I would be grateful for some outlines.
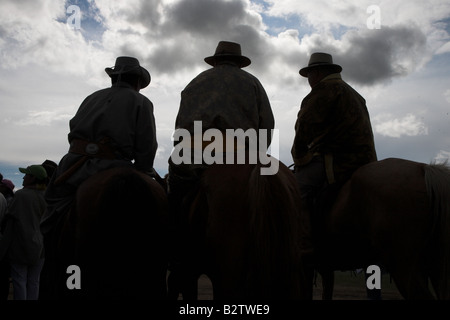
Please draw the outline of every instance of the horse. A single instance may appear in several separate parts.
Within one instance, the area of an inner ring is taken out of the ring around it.
[[[303,226],[298,205],[299,198],[299,190],[294,176],[286,166],[280,162],[278,172],[274,175],[260,175],[261,164],[214,164],[205,170],[187,211],[187,238],[184,246],[187,258],[183,265],[184,286],[183,299],[197,299],[197,281],[200,275],[205,274],[211,281],[214,300],[233,299],[302,299],[304,290],[301,286],[307,283],[302,272],[299,245]]]
[[[151,177],[130,167],[117,167],[102,171],[89,177],[77,189],[75,203],[67,215],[57,244],[57,270],[54,281],[58,282],[58,299],[165,299],[167,292],[166,282],[167,262],[165,239],[167,233],[168,205],[166,191]],[[68,283],[71,277],[66,271],[69,265],[79,267],[80,275],[80,288],[69,288]]]
[[[324,276],[326,289],[330,299],[333,282],[332,273],[335,270],[350,270],[380,264],[388,270],[401,295],[406,299],[450,299],[450,168],[445,164],[426,164],[398,158],[390,158],[367,164],[356,170],[350,179],[337,192],[331,208],[312,220],[316,255],[316,267]]]

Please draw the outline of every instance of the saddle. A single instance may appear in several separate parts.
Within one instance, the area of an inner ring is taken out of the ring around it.
[[[70,145],[69,152],[72,153],[78,154],[83,156],[67,170],[63,173],[54,181],[55,186],[64,182],[74,174],[86,161],[91,158],[114,159],[116,158],[115,150],[109,145],[110,138],[105,138],[98,142],[93,142],[81,139],[75,139],[71,141]]]

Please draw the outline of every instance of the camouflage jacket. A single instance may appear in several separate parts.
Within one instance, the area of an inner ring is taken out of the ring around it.
[[[194,134],[194,121],[202,121],[203,132],[211,128],[218,129],[223,132],[227,129],[241,129],[246,130],[252,128],[256,130],[263,129],[268,129],[269,136],[267,141],[269,146],[271,141],[270,130],[274,128],[274,116],[266,92],[257,78],[234,65],[225,63],[204,71],[192,80],[182,92],[180,106],[175,125],[176,129],[183,128]]]
[[[364,98],[345,82],[341,78],[340,74],[331,74],[313,87],[310,93],[303,99],[295,126],[295,138],[291,152],[296,166],[306,165],[314,156],[319,155],[331,154],[333,159],[333,170],[337,181],[346,180],[359,167],[370,162],[377,160],[373,134],[369,115]]]

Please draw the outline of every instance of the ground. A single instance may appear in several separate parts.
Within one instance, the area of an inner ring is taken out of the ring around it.
[[[335,300],[367,300],[364,273],[357,273],[349,271],[343,272],[335,272],[335,288],[333,298]],[[384,274],[382,277],[381,289],[382,287],[382,300],[401,300],[403,299],[391,279],[389,274]],[[202,275],[199,280],[199,300],[212,300],[213,296],[211,283],[208,277]],[[313,300],[321,300],[322,289],[321,286],[321,279],[319,275],[316,280],[316,284],[313,291]],[[11,287],[9,300],[13,300],[12,293],[12,285]]]
[[[367,300],[366,288],[364,274],[362,273],[357,273],[349,271],[343,272],[335,272],[335,288],[333,298],[335,300]],[[382,291],[382,300],[401,300],[403,299],[391,279],[389,274],[384,274],[382,277],[381,287]],[[211,283],[206,276],[202,275],[199,280],[199,300],[212,300],[212,290]],[[319,275],[316,280],[316,284],[313,291],[313,300],[321,300],[322,290],[321,285],[321,279]]]

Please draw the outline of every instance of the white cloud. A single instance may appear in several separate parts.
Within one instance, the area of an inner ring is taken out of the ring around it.
[[[447,102],[450,103],[450,89],[449,89],[444,92],[444,96]]]
[[[450,42],[448,42],[444,44],[436,51],[436,54],[440,54],[449,53],[450,51]]]
[[[0,44],[0,50],[1,54],[0,67],[8,70],[12,70],[31,65],[36,65],[45,70],[74,75],[84,75],[87,80],[95,83],[98,73],[98,65],[111,54],[103,51],[96,43],[86,41],[81,31],[69,28],[65,21],[68,16],[63,2],[59,1],[39,0],[41,1],[26,1],[26,5],[21,1],[0,1],[0,35],[3,40]]]
[[[433,22],[447,18],[450,12],[450,3],[447,1],[431,1],[425,2],[421,0],[399,1],[381,0],[383,1],[361,0],[357,1],[347,0],[339,1],[321,0],[302,2],[301,3],[296,0],[266,0],[271,5],[267,13],[274,16],[285,16],[295,14],[299,15],[318,30],[329,30],[331,27],[340,25],[350,28],[367,28],[367,20],[373,13],[366,10],[373,5],[379,6],[382,26],[392,26],[396,24],[413,23],[424,26],[427,30],[433,28]]]
[[[391,137],[395,138],[399,138],[403,136],[409,136],[428,135],[428,128],[417,116],[412,114],[408,114],[402,118],[395,118],[390,114],[381,114],[373,118],[374,128],[375,132],[383,136]]]
[[[436,156],[434,160],[437,162],[435,163],[440,163],[449,162],[450,160],[450,151],[440,150],[438,154]]]
[[[21,126],[49,126],[56,122],[62,122],[66,123],[74,116],[71,114],[59,114],[55,111],[29,111],[28,114],[15,123],[16,125]]]

